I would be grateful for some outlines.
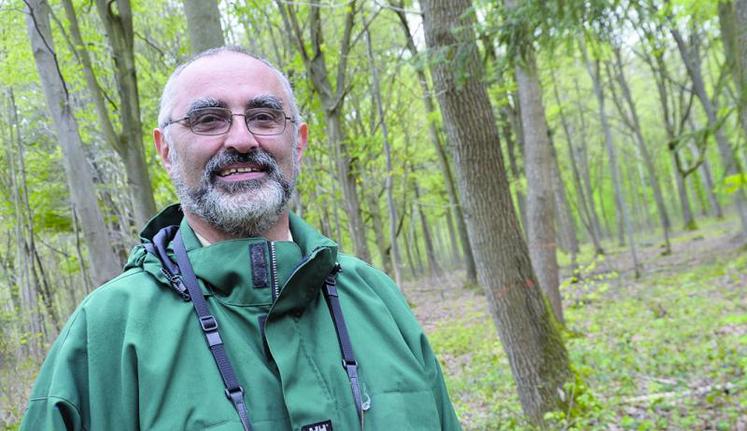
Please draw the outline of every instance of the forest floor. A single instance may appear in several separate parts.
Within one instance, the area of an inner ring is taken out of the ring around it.
[[[591,250],[583,250],[579,260],[580,282],[571,283],[569,266],[564,266],[565,280],[561,285],[566,321],[566,344],[575,370],[590,390],[577,399],[587,413],[564,419],[560,413],[550,429],[605,430],[747,430],[747,247],[744,240],[734,235],[740,226],[729,221],[702,226],[698,231],[678,233],[672,239],[672,255],[661,256],[660,237],[651,237],[639,244],[638,255],[642,266],[641,277],[636,279],[628,248],[609,246],[605,257],[594,257]],[[461,273],[439,279],[404,284],[404,290],[442,363],[451,397],[465,430],[507,430],[526,429],[508,364],[481,290],[461,288]]]

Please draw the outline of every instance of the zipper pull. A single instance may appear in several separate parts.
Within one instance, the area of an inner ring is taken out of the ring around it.
[[[161,271],[164,275],[169,281],[171,285],[183,299],[183,300],[187,302],[191,300],[191,298],[186,287],[184,285],[180,274],[172,274],[165,269],[166,268],[161,268]]]
[[[325,284],[329,285],[330,286],[335,286],[336,284],[336,277],[338,273],[342,272],[341,264],[337,263],[336,262],[332,269],[328,274],[325,279]]]

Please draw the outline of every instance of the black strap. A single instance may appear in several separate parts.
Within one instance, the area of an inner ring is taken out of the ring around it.
[[[170,281],[172,285],[185,300],[191,300],[196,314],[224,383],[226,396],[233,404],[240,418],[245,431],[252,431],[244,398],[244,389],[239,383],[226,352],[218,330],[218,322],[210,312],[198,284],[177,226],[170,226],[160,230],[154,237],[152,244],[145,244],[147,251],[155,255],[163,264],[162,271]],[[363,412],[369,408],[363,406],[358,374],[358,364],[355,358],[336,288],[336,276],[342,269],[337,263],[325,279],[323,291],[335,328],[342,356],[342,365],[348,375],[358,416],[363,430]],[[170,238],[173,238],[174,244],[175,263],[169,258],[166,248]]]
[[[325,277],[324,293],[335,328],[342,355],[342,365],[348,375],[350,382],[357,413],[362,425],[363,423],[363,414],[362,399],[357,368],[359,367],[355,358],[340,303],[336,287],[336,275],[341,269],[339,264],[336,264],[332,271]]]
[[[225,386],[225,395],[231,401],[239,415],[242,424],[245,431],[252,431],[244,398],[244,389],[239,383],[228,357],[218,330],[218,323],[214,316],[209,312],[208,305],[198,285],[196,277],[192,269],[180,232],[176,231],[174,238],[174,251],[177,265],[181,273],[181,281],[185,285],[205,336],[211,352],[217,365]]]

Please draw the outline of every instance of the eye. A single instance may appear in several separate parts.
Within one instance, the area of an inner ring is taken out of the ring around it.
[[[276,123],[280,122],[280,119],[284,117],[281,111],[270,109],[254,109],[246,112],[246,117],[248,121],[255,123]]]
[[[192,126],[200,127],[201,128],[215,126],[226,122],[227,115],[223,110],[217,109],[206,109],[202,110],[197,110],[190,115],[189,121]]]

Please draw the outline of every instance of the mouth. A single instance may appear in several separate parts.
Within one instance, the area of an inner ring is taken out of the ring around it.
[[[240,181],[256,179],[260,178],[267,174],[268,168],[265,166],[250,164],[233,164],[214,171],[215,175],[222,180],[229,181]]]

